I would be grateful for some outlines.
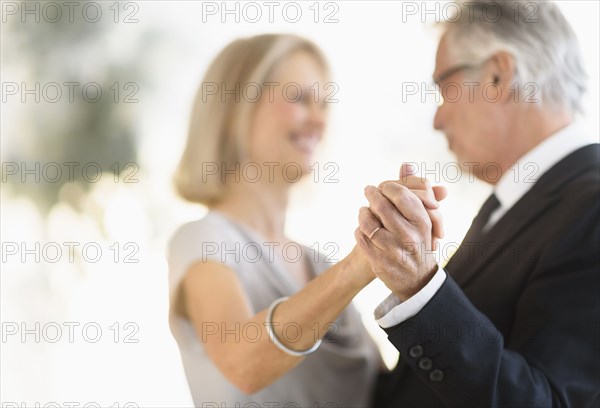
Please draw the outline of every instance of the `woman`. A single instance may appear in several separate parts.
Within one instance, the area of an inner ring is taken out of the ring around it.
[[[243,406],[249,402],[300,406],[363,407],[369,405],[371,391],[381,362],[378,351],[362,325],[358,313],[349,304],[353,296],[374,277],[364,257],[356,249],[333,268],[305,247],[292,242],[283,234],[289,189],[301,175],[309,174],[315,147],[322,137],[326,121],[326,105],[322,96],[328,73],[324,57],[315,45],[299,37],[288,35],[262,35],[233,42],[220,53],[209,68],[195,102],[188,141],[175,177],[176,187],[183,198],[209,206],[206,218],[183,225],[173,236],[169,244],[171,309],[170,318],[171,329],[179,345],[186,374],[196,406],[211,403],[221,406]],[[298,255],[281,249],[302,248]]]

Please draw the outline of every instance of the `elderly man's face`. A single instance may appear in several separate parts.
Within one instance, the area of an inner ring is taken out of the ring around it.
[[[443,104],[439,106],[434,119],[434,128],[443,132],[447,139],[450,150],[455,154],[460,165],[472,171],[475,176],[485,181],[492,179],[497,179],[497,168],[495,160],[502,151],[502,137],[507,126],[501,103],[495,101],[497,90],[493,83],[493,74],[486,61],[480,64],[476,61],[468,67],[461,61],[456,60],[451,51],[447,35],[443,35],[437,50],[435,71],[433,75],[434,79],[441,78],[438,84],[444,100]]]

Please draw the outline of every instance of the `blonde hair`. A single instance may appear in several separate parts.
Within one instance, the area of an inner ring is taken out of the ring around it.
[[[252,114],[254,102],[239,97],[239,89],[247,84],[256,84],[262,91],[262,85],[267,82],[275,67],[283,60],[296,51],[306,51],[313,55],[328,74],[327,63],[321,51],[311,42],[298,36],[288,35],[267,34],[233,41],[222,50],[208,68],[194,102],[187,142],[181,159],[174,176],[174,184],[179,195],[189,201],[200,203],[210,207],[216,204],[223,198],[226,189],[223,169],[231,170],[247,156],[247,134]],[[207,99],[203,89],[207,83],[228,91],[220,97],[213,96]],[[206,177],[207,164],[211,164],[211,177]],[[235,89],[236,95],[227,94]]]

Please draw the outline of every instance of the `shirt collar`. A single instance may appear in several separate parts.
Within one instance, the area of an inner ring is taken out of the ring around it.
[[[494,192],[502,207],[506,209],[511,208],[537,181],[543,174],[568,155],[582,147],[594,143],[591,139],[586,139],[579,123],[574,122],[561,129],[540,143],[524,155],[504,173],[494,188]]]

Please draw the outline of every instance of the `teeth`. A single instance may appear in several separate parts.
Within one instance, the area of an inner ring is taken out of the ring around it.
[[[292,140],[295,146],[302,150],[310,152],[314,149],[317,144],[319,140],[318,136],[313,134],[307,135],[299,135],[294,133],[292,136]]]

